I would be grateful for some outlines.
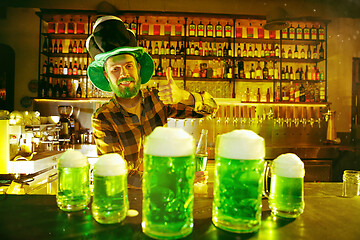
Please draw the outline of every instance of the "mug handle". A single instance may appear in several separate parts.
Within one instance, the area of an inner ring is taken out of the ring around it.
[[[269,185],[270,183],[269,179],[271,178],[271,174],[270,174],[272,162],[271,160],[267,160],[266,162],[265,160],[264,174],[264,178],[263,195],[264,196],[269,199],[270,187]]]

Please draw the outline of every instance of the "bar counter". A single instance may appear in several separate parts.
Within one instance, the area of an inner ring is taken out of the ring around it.
[[[277,239],[360,239],[360,197],[348,198],[341,197],[342,183],[305,183],[305,212],[296,219],[275,219],[271,216],[267,199],[263,199],[262,219],[261,228],[257,233],[247,234],[236,234],[223,231],[215,227],[211,220],[212,198],[212,183],[209,183],[208,194],[200,195],[195,195],[194,208],[194,226],[193,233],[184,239]],[[90,208],[80,212],[68,213],[62,211],[57,208],[55,195],[0,195],[0,231],[1,239],[132,239],[151,239],[142,233],[141,224],[141,216],[142,194],[141,190],[130,188],[129,193],[130,208],[138,211],[139,215],[132,217],[127,217],[121,224],[103,225],[96,222],[92,217]]]

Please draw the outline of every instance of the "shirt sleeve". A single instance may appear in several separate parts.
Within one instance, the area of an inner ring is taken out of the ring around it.
[[[98,114],[100,115],[94,114],[92,120],[92,124],[95,142],[96,142],[98,156],[100,156],[109,153],[117,153],[121,155],[124,159],[124,150],[121,144],[120,143],[119,138],[116,132],[109,121],[105,118],[103,114]]]

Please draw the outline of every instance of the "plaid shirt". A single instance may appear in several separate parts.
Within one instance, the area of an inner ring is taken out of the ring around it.
[[[142,105],[141,119],[139,120],[137,115],[127,112],[117,101],[115,96],[107,103],[102,106],[93,114],[92,123],[97,149],[98,156],[108,153],[118,153],[127,161],[129,169],[137,169],[142,162],[144,136],[148,135],[158,126],[162,126],[166,124],[169,117],[181,118],[192,117],[202,117],[213,113],[217,110],[217,105],[213,98],[206,92],[200,93],[191,93],[195,100],[195,106],[187,106],[183,104],[165,105],[159,98],[158,91],[156,88],[144,89],[140,90]]]

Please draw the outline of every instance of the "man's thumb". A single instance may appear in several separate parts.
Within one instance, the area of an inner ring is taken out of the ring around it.
[[[168,79],[168,84],[170,84],[174,82],[172,75],[172,71],[171,67],[168,67],[166,71],[167,81]]]

